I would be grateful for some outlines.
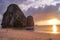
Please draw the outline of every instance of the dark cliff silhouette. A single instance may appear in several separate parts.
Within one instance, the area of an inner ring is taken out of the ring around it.
[[[34,24],[33,17],[32,16],[28,16],[27,19],[19,7],[15,4],[10,4],[12,5],[9,5],[6,11],[3,15],[2,24],[1,22],[2,28],[19,28],[20,29],[21,28],[22,29],[27,27],[27,29],[31,28],[29,29],[33,29],[34,28]],[[30,28],[28,28],[28,27],[29,27]]]
[[[28,29],[33,30],[34,28],[34,21],[32,16],[28,16],[27,19],[27,29],[30,30]]]
[[[26,18],[22,11],[20,9],[16,4],[12,4],[8,6],[7,10],[3,15],[2,24],[1,22],[2,28],[10,28],[11,27],[22,28],[26,26]]]

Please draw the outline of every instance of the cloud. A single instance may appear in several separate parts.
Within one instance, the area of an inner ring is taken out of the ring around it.
[[[30,7],[36,8],[36,9],[40,7],[44,8],[46,5],[49,6],[51,5],[56,6],[57,3],[60,3],[54,0],[28,0],[26,1],[18,6],[20,6],[20,7],[23,11],[27,11]]]
[[[29,8],[33,8],[38,9],[40,7],[45,8],[45,6],[51,6],[49,5],[57,6],[55,5],[59,2],[58,1],[52,0],[0,0],[0,9],[2,9],[3,10],[3,14],[7,8],[8,5],[14,3],[18,5],[19,5],[19,6],[22,10],[24,12],[28,11]],[[1,12],[2,14],[2,11],[0,11]]]

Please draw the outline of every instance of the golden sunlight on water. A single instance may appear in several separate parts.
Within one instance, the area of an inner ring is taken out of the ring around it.
[[[58,33],[57,30],[57,26],[56,25],[58,24],[58,20],[56,19],[51,19],[53,20],[49,20],[49,23],[53,25],[52,30],[53,30],[52,33],[57,34]]]
[[[58,33],[57,30],[57,26],[55,25],[53,25],[52,29],[53,29],[52,33],[57,34]]]
[[[59,25],[60,21],[60,20],[56,19],[51,19],[46,22],[50,25],[44,25],[40,26],[42,25],[35,27],[35,31],[38,32],[49,33],[56,34],[60,34],[59,27],[60,29],[60,27],[56,25]],[[52,25],[52,26],[51,27],[51,25]]]

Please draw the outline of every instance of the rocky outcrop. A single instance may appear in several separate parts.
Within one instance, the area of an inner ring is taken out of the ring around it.
[[[28,16],[27,19],[27,29],[34,29],[34,24],[33,17],[32,16]]]
[[[2,28],[7,28],[11,27],[22,28],[26,26],[26,18],[22,11],[20,9],[16,4],[12,4],[8,6],[7,10],[3,15],[2,24],[1,22]]]

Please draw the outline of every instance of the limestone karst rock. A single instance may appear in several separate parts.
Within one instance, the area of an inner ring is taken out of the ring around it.
[[[32,16],[28,16],[27,19],[27,29],[32,29],[33,31],[34,27],[34,21]]]
[[[1,22],[2,28],[10,28],[11,27],[22,28],[26,26],[26,18],[22,11],[20,9],[16,4],[10,4],[7,9],[7,10],[3,15],[2,24]]]

